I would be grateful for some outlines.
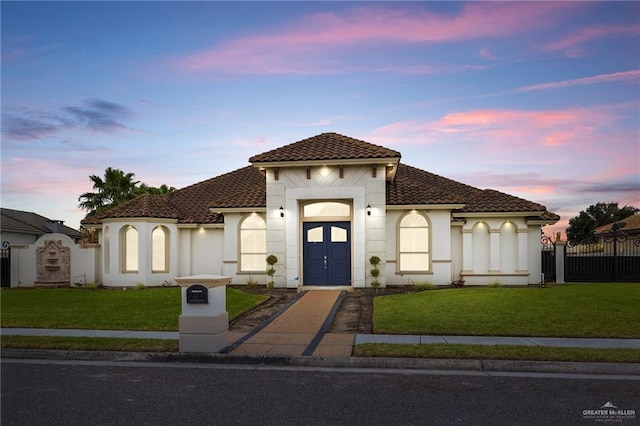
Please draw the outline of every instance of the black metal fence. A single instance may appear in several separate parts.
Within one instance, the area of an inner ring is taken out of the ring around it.
[[[10,287],[11,281],[11,248],[9,242],[5,241],[2,244],[0,251],[0,287]]]
[[[603,281],[640,282],[640,236],[630,236],[619,233],[614,233],[608,236],[590,239],[579,244],[566,246],[564,263],[565,267],[565,282],[579,282],[583,281],[594,282]]]
[[[614,228],[610,234],[592,238],[577,244],[566,244],[560,251],[552,238],[542,235],[541,244],[541,268],[544,281],[575,282],[640,282],[640,235],[631,235]],[[563,256],[563,276],[558,278],[556,268],[556,256]]]

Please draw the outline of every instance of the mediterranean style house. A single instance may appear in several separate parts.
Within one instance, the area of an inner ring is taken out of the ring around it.
[[[106,286],[157,286],[172,282],[177,277],[204,274],[231,276],[233,284],[265,283],[272,280],[279,288],[370,287],[374,279],[383,287],[429,282],[441,286],[463,279],[467,285],[485,285],[496,281],[506,285],[523,285],[539,283],[541,274],[541,226],[555,223],[560,218],[542,205],[493,190],[481,190],[401,163],[401,154],[397,151],[334,133],[325,133],[250,157],[248,166],[161,196],[144,195],[83,221],[83,226],[98,236],[95,279]],[[380,258],[379,277],[372,277],[370,260],[374,255]],[[277,256],[273,278],[266,275],[268,255]]]

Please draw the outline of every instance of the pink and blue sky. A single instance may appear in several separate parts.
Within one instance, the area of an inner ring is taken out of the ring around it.
[[[88,175],[102,175],[108,166],[135,173],[136,180],[155,186],[165,184],[179,188],[246,166],[250,156],[324,132],[336,132],[398,150],[407,164],[481,188],[492,188],[544,204],[563,218],[553,231],[565,229],[568,219],[598,201],[640,206],[640,2],[80,2],[2,2],[2,207],[35,212],[77,228],[84,213],[77,208],[79,194],[92,190]]]

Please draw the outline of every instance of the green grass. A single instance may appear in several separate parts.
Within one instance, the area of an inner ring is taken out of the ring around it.
[[[470,335],[584,337],[640,338],[640,284],[607,283],[603,284],[570,284],[554,285],[543,288],[471,288],[449,289],[376,297],[374,301],[374,333],[393,334]]]
[[[152,288],[133,290],[34,289],[4,289],[0,292],[1,304],[0,320],[2,327],[17,328],[40,328],[133,330],[178,331],[178,319],[181,312],[181,290],[178,286],[167,288]],[[237,289],[227,288],[227,310],[231,319],[264,301],[267,296],[256,294],[247,294]]]
[[[81,337],[60,337],[38,336],[8,336],[2,335],[0,338],[2,348],[40,349],[75,350],[112,351],[145,352],[178,352],[179,346],[178,340],[149,339],[129,338],[103,338]]]
[[[447,359],[511,360],[549,361],[570,362],[603,362],[626,363],[640,363],[640,350],[634,349],[598,349],[576,348],[564,348],[532,346],[498,345],[443,344],[406,345],[400,344],[362,344],[354,347],[354,355],[361,357],[397,357]]]

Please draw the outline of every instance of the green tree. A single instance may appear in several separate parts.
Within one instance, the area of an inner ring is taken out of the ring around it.
[[[86,192],[79,196],[79,207],[84,210],[88,211],[90,215],[103,212],[109,208],[118,205],[135,197],[138,181],[133,181],[135,173],[124,173],[122,170],[109,167],[105,170],[104,178],[96,175],[88,176],[92,182],[95,192]]]
[[[136,188],[136,195],[148,194],[153,195],[165,195],[174,192],[177,188],[167,186],[166,184],[162,184],[160,187],[155,187],[149,186],[143,183]]]
[[[81,194],[78,200],[80,208],[87,211],[89,215],[98,214],[143,194],[158,195],[168,194],[176,190],[174,187],[170,187],[164,184],[159,187],[152,187],[134,180],[135,173],[124,173],[122,170],[109,167],[105,170],[104,177],[92,175],[89,178],[93,184],[94,192],[88,192]]]
[[[632,206],[625,206],[619,209],[617,201],[614,203],[599,203],[590,206],[585,210],[580,212],[579,215],[569,220],[569,226],[566,230],[567,239],[569,243],[576,244],[587,239],[592,237],[594,229],[600,226],[619,221],[634,214],[638,213],[640,209]]]

